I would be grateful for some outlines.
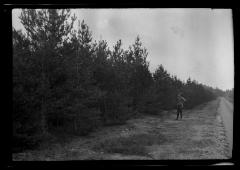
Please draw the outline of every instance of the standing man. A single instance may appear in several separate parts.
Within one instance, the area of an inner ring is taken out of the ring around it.
[[[183,104],[186,100],[183,96],[182,98],[182,93],[180,92],[177,97],[177,116],[176,120],[178,120],[179,114],[180,114],[182,120],[182,116]]]

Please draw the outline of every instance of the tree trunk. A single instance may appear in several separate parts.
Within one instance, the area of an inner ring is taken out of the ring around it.
[[[42,94],[41,109],[41,130],[43,135],[46,135],[47,131],[46,122],[46,106],[45,101],[46,85],[45,87],[46,81],[46,77],[44,67],[44,61],[45,53],[44,51],[42,58],[41,64],[42,70],[41,74],[42,78]],[[43,50],[45,50],[44,48]]]
[[[46,118],[45,111],[46,113],[46,108],[45,104],[44,99],[42,99],[42,103],[41,114],[41,130],[43,135],[45,135],[47,132],[46,122]]]
[[[42,85],[42,90],[43,94],[41,104],[41,130],[43,135],[45,135],[47,133],[46,120],[46,111],[45,96],[45,80],[44,82],[45,78],[45,74],[43,72],[42,74],[43,79],[42,82],[43,80]]]
[[[77,126],[77,118],[75,118],[74,121],[74,129],[75,133],[76,133],[78,129]]]

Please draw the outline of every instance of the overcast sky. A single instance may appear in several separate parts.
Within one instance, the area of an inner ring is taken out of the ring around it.
[[[234,68],[233,45],[232,11],[227,9],[219,9],[215,10],[207,9],[72,9],[72,13],[75,13],[80,21],[84,19],[92,32],[94,40],[105,39],[111,48],[120,38],[122,40],[123,48],[127,49],[129,45],[133,44],[138,34],[149,53],[148,58],[150,62],[150,69],[153,73],[158,65],[162,64],[171,75],[175,75],[182,80],[186,81],[189,76],[201,83],[220,88],[224,90],[233,88],[234,84]],[[23,29],[18,17],[20,14],[20,10],[16,9],[13,12],[13,27],[17,29]]]

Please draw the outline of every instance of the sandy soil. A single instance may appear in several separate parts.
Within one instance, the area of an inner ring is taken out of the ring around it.
[[[158,160],[175,159],[227,159],[231,157],[229,153],[229,146],[225,131],[224,124],[221,117],[226,114],[219,111],[219,106],[223,105],[225,101],[221,98],[199,106],[191,110],[184,110],[182,120],[175,120],[176,116],[176,110],[166,111],[154,116],[145,116],[129,120],[126,125],[107,127],[90,134],[88,137],[79,137],[64,146],[57,145],[40,151],[27,151],[23,153],[13,154],[13,160],[49,160],[53,161],[58,160],[96,160],[106,159],[110,160],[127,159],[135,160],[144,159],[154,159]],[[93,146],[102,141],[122,136],[123,137],[128,137],[134,134],[143,134],[141,133],[152,134],[160,134],[164,136],[164,138],[168,139],[167,142],[157,145],[146,146],[149,156],[127,155],[116,153],[112,154],[108,153],[93,151]]]

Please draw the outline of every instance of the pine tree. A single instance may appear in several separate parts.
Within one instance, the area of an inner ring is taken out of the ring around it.
[[[128,55],[129,56],[125,57],[131,59],[129,64],[130,70],[129,75],[130,73],[130,78],[129,82],[130,88],[130,95],[132,96],[133,102],[132,104],[135,111],[141,104],[142,100],[142,96],[146,90],[151,84],[152,82],[152,78],[151,74],[149,70],[149,64],[146,59],[148,54],[146,48],[142,47],[142,43],[139,36],[138,35],[133,45],[129,49]]]
[[[20,20],[27,32],[27,37],[30,42],[30,46],[34,55],[36,55],[36,58],[41,60],[38,61],[41,67],[41,93],[41,125],[42,133],[45,134],[47,133],[47,111],[48,113],[47,106],[47,99],[51,93],[51,90],[54,83],[56,84],[56,77],[56,72],[61,66],[61,55],[59,54],[59,50],[63,43],[63,38],[68,36],[73,26],[74,20],[74,17],[69,25],[67,21],[70,16],[70,10],[44,9],[39,10],[31,9],[23,9],[20,18]],[[63,77],[61,74],[57,77]]]

